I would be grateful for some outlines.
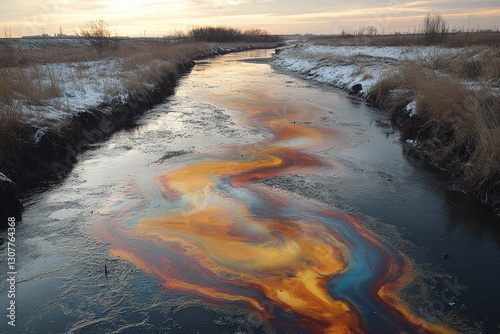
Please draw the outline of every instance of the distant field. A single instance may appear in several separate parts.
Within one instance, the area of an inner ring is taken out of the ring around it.
[[[402,46],[425,45],[429,45],[425,35],[421,34],[397,34],[395,35],[354,36],[349,35],[332,37],[315,37],[311,39],[314,43],[328,45],[354,45],[387,46]],[[500,47],[500,32],[493,32],[489,33],[459,33],[447,34],[436,44],[445,47],[463,47],[479,45],[486,46]]]

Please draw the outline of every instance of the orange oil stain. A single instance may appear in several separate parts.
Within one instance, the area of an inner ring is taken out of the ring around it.
[[[268,313],[262,301],[269,300],[276,307],[293,314],[308,331],[314,333],[363,333],[368,329],[361,312],[348,300],[336,298],[327,290],[327,284],[335,277],[340,277],[351,269],[349,259],[353,251],[345,235],[324,223],[310,219],[306,213],[301,219],[286,218],[282,215],[260,215],[250,209],[251,203],[219,190],[221,186],[258,192],[260,188],[248,186],[273,176],[317,172],[323,168],[332,168],[332,164],[327,163],[311,152],[347,143],[350,136],[336,130],[321,128],[299,122],[317,120],[325,109],[309,103],[284,103],[270,99],[263,91],[253,97],[253,103],[242,105],[236,98],[209,97],[225,107],[236,108],[244,113],[239,122],[244,125],[262,127],[272,133],[271,137],[259,143],[237,147],[238,156],[199,161],[160,172],[155,179],[166,207],[162,215],[152,217],[145,213],[134,216],[137,220],[133,227],[124,228],[122,220],[97,228],[100,239],[111,243],[112,254],[128,260],[149,274],[157,276],[165,288],[195,294],[215,303],[245,302],[271,320],[275,315]],[[339,220],[356,231],[357,238],[381,251],[387,270],[381,273],[373,285],[373,298],[399,321],[410,323],[423,332],[436,333],[453,333],[453,330],[443,325],[429,323],[414,316],[397,293],[412,280],[414,271],[409,260],[397,251],[388,251],[378,238],[356,218],[330,210],[324,210],[324,216]],[[291,205],[302,205],[281,193],[281,199],[274,199],[271,208],[282,210]],[[168,208],[169,203],[182,201],[182,207]],[[148,253],[145,244],[162,253]],[[395,262],[389,254],[395,254],[403,261]]]

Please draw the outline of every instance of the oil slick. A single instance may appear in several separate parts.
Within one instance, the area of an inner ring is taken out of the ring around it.
[[[278,331],[291,332],[301,329],[309,333],[395,333],[408,332],[431,333],[454,333],[452,329],[442,325],[429,323],[414,316],[398,295],[398,291],[412,281],[413,269],[410,261],[402,254],[386,245],[356,218],[330,209],[321,204],[263,186],[259,181],[277,175],[324,172],[336,168],[311,152],[342,146],[350,140],[348,135],[336,130],[316,127],[301,123],[317,119],[325,109],[311,103],[282,101],[272,98],[261,91],[248,98],[254,102],[243,105],[237,100],[212,98],[214,103],[243,112],[239,123],[269,132],[272,136],[258,143],[221,147],[209,153],[187,155],[159,166],[153,173],[131,181],[130,191],[111,208],[105,210],[117,213],[111,221],[103,219],[94,223],[94,234],[99,241],[109,242],[112,254],[128,260],[148,274],[156,276],[166,289],[194,295],[210,303],[228,307],[250,308],[259,311]],[[274,312],[270,312],[269,305],[273,305]]]

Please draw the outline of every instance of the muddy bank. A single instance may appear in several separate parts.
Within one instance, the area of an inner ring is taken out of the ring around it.
[[[376,92],[372,92],[365,100],[379,108],[388,111],[392,122],[400,128],[400,138],[405,154],[410,159],[440,170],[446,172],[451,180],[453,189],[464,193],[489,207],[500,217],[500,165],[485,176],[477,176],[479,172],[470,171],[472,157],[480,144],[477,139],[471,136],[457,145],[456,137],[460,135],[454,128],[451,120],[441,123],[437,122],[430,117],[409,112],[406,102],[402,104],[398,97],[385,96],[382,100]],[[496,153],[491,151],[491,157]]]
[[[465,120],[468,115],[458,112],[453,116],[443,120],[438,118],[445,111],[453,107],[467,109],[468,105],[437,108],[435,113],[424,110],[429,101],[444,99],[413,91],[410,84],[397,84],[390,86],[384,83],[391,74],[396,73],[405,62],[414,61],[425,58],[425,52],[436,55],[445,54],[449,56],[459,54],[459,49],[452,50],[442,47],[430,47],[427,51],[417,48],[356,46],[331,46],[302,43],[277,49],[272,65],[278,70],[308,80],[342,89],[376,107],[388,112],[393,123],[400,129],[401,139],[405,152],[412,161],[417,160],[419,164],[432,166],[448,173],[453,189],[464,193],[490,207],[500,217],[500,168],[491,165],[486,166],[485,161],[490,162],[498,157],[497,144],[484,146],[484,136],[490,142],[494,142],[494,134],[488,129],[488,136],[473,134],[478,126]],[[451,96],[455,90],[445,85],[444,97]],[[471,129],[467,134],[457,126],[466,122],[466,130]],[[497,110],[498,102],[490,102],[491,111]],[[452,104],[458,105],[459,99],[448,98]],[[430,87],[428,94],[433,95],[437,87]],[[488,104],[482,99],[477,99],[477,105]],[[485,123],[495,123],[486,117]],[[414,82],[415,78],[410,77],[407,81]],[[413,110],[408,108],[413,105]]]
[[[111,101],[78,113],[74,113],[57,126],[42,129],[34,125],[24,126],[14,142],[15,148],[10,155],[4,156],[0,163],[0,171],[4,174],[0,180],[0,228],[6,228],[7,217],[14,216],[21,219],[22,206],[18,196],[42,180],[57,180],[64,176],[77,161],[78,154],[89,148],[91,144],[104,140],[112,133],[129,125],[135,118],[173,94],[179,77],[193,68],[196,60],[234,52],[262,48],[276,48],[276,44],[229,47],[211,47],[204,52],[194,54],[191,60],[178,63],[173,70],[159,75],[146,87],[136,90],[124,101],[117,97]]]

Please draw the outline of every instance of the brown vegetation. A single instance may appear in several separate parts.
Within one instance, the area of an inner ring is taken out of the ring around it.
[[[492,83],[498,84],[498,79],[485,71],[495,63],[500,66],[500,57],[482,62],[479,58],[475,64],[478,68],[473,77],[480,80],[476,82],[475,87],[467,87],[462,78],[472,75],[459,69],[467,68],[468,57],[458,57],[450,67],[447,74],[443,74],[443,68],[436,72],[432,67],[432,62],[412,61],[404,62],[395,73],[391,73],[378,82],[370,91],[369,98],[374,102],[388,109],[393,120],[402,125],[401,138],[404,142],[409,139],[416,141],[417,145],[416,149],[427,161],[438,166],[451,173],[455,180],[462,184],[463,189],[493,206],[498,214],[500,210],[500,200],[498,191],[500,185],[500,99],[497,94],[492,93]],[[412,101],[416,101],[416,114],[410,115],[405,108]]]
[[[0,141],[0,171],[16,182],[26,185],[29,180],[37,179],[46,173],[50,175],[66,170],[71,166],[77,153],[88,143],[97,141],[119,128],[172,93],[179,74],[192,67],[195,59],[226,52],[217,45],[198,41],[171,41],[164,39],[123,39],[112,47],[98,50],[84,39],[72,39],[69,44],[46,47],[44,43],[24,44],[20,47],[14,47],[5,41],[0,40]],[[71,91],[78,92],[91,87],[105,93],[109,98],[100,105],[75,113],[65,102],[68,84]],[[247,49],[249,43],[231,43],[231,49]],[[128,93],[125,101],[120,97]],[[60,159],[64,160],[61,167]]]
[[[104,77],[115,75],[121,77],[127,91],[132,92],[139,90],[146,83],[155,81],[157,77],[169,72],[174,72],[176,65],[192,58],[194,54],[207,50],[207,45],[200,43],[185,43],[173,44],[169,42],[159,42],[154,41],[137,44],[131,43],[125,43],[114,49],[108,49],[97,52],[95,48],[81,47],[51,48],[36,50],[19,50],[5,47],[0,50],[0,59],[9,60],[0,63],[0,75],[2,79],[0,83],[0,157],[5,161],[6,157],[14,153],[17,149],[16,142],[24,136],[26,124],[30,121],[30,113],[22,112],[23,106],[50,106],[65,110],[64,106],[55,105],[53,99],[61,96],[62,90],[60,86],[62,82],[72,81],[75,87],[81,88],[83,82],[101,79],[89,72],[93,63],[86,63],[92,61],[116,58],[122,59],[122,71],[118,73],[98,73]],[[52,64],[62,62],[76,62],[70,78],[59,76],[68,74],[53,71]],[[117,87],[101,86],[102,90],[110,94],[117,93]],[[38,120],[44,120],[44,114],[36,114]],[[49,126],[60,126],[53,122],[44,122]]]
[[[445,19],[441,14],[437,13],[431,14],[433,13],[428,13],[424,18],[422,32],[425,38],[426,42],[430,44],[442,41],[448,32],[449,28],[447,23]]]
[[[333,45],[362,46],[409,46],[428,45],[429,43],[425,34],[403,34],[363,36],[357,36],[349,35],[330,37],[314,37],[314,44]],[[488,33],[451,33],[444,35],[442,39],[438,42],[440,46],[449,47],[485,46],[500,47],[500,32],[490,32]]]
[[[243,31],[237,28],[225,27],[194,27],[188,31],[187,36],[198,41],[213,42],[220,42],[224,43],[229,42],[253,42],[251,43],[260,42],[276,42],[280,41],[280,37],[269,35],[267,31],[260,29],[250,29]]]
[[[14,46],[6,40],[0,40],[0,150],[0,170],[15,183],[3,181],[0,185],[0,201],[7,204],[17,195],[7,189],[16,183],[25,189],[34,181],[44,178],[59,178],[73,165],[79,152],[87,145],[101,140],[173,93],[179,75],[194,66],[193,60],[228,51],[216,45],[190,39],[174,41],[163,39],[125,39],[111,38],[104,20],[97,20],[81,29],[82,38],[69,40],[70,44],[50,39],[35,44],[19,42],[20,47]],[[101,91],[107,96],[105,101],[95,101],[96,105],[76,113],[72,111],[68,101],[87,89]],[[242,43],[231,43],[232,49],[249,49],[248,44],[262,41],[267,36],[261,30],[250,30]],[[7,214],[18,216],[22,207],[18,205],[16,212]],[[0,215],[5,215],[5,211],[0,204]],[[277,47],[273,45],[259,44],[263,47]]]
[[[50,67],[44,66],[34,66],[29,68],[14,68],[0,69],[0,74],[2,78],[0,85],[0,101],[4,104],[12,106],[15,100],[22,100],[28,104],[43,105],[48,99],[60,96],[61,92],[59,85],[59,79],[55,76]]]
[[[425,161],[438,166],[450,173],[463,189],[474,197],[492,206],[496,213],[500,214],[500,33],[449,34],[446,20],[439,14],[429,14],[424,17],[422,29],[419,34],[383,36],[343,36],[336,38],[318,39],[314,43],[331,45],[408,46],[437,44],[441,49],[428,48],[427,54],[419,59],[401,61],[397,66],[397,70],[387,74],[372,87],[368,95],[370,101],[387,109],[393,120],[401,126],[401,140],[412,144],[407,146],[411,152],[421,157]],[[443,53],[445,47],[461,49],[451,49],[447,52]],[[413,102],[412,108],[406,109]]]
[[[6,106],[1,108],[0,109],[0,160],[6,160],[8,155],[16,148],[15,142],[24,122],[25,118],[20,109],[10,106]]]
[[[480,84],[489,85],[496,87],[500,87],[500,48],[496,48],[484,46],[470,46],[472,47],[463,48],[458,52],[451,52],[447,54],[439,54],[433,55],[429,54],[426,58],[421,60],[422,66],[444,73],[453,74],[461,79],[468,80],[472,80]]]
[[[80,36],[88,40],[93,47],[99,52],[100,52],[112,46],[113,46],[113,41],[111,38],[111,33],[108,28],[108,24],[102,19],[88,21],[80,30]]]

